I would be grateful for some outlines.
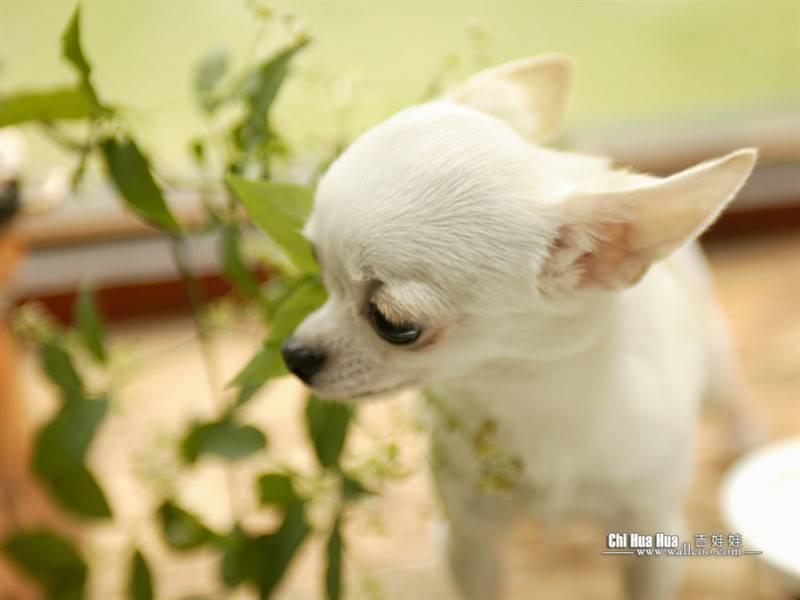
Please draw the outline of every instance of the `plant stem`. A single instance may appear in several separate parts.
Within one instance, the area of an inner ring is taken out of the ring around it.
[[[170,246],[174,261],[185,286],[191,307],[193,320],[198,333],[205,369],[212,398],[219,408],[224,409],[223,403],[220,395],[221,381],[213,348],[209,333],[202,321],[202,313],[206,302],[203,291],[193,271],[188,255],[185,237],[173,234],[170,238]]]
[[[202,311],[206,302],[203,291],[195,275],[188,256],[185,237],[181,235],[170,235],[170,246],[174,261],[186,288],[192,311],[193,320],[199,337],[199,342],[212,399],[220,414],[225,414],[227,407],[221,393],[221,379],[211,337],[202,320]],[[233,472],[230,468],[225,467],[226,482],[229,510],[230,515],[233,521],[239,521],[242,512],[236,491],[236,484]]]
[[[72,152],[87,152],[91,149],[87,145],[75,140],[71,138],[56,125],[49,121],[41,121],[39,124],[42,131],[51,141]]]

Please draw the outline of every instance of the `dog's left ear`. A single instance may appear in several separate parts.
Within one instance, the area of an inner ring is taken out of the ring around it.
[[[636,283],[652,263],[664,258],[705,231],[740,190],[753,168],[757,155],[755,150],[743,149],[718,159],[701,164],[664,179],[651,179],[619,191],[579,192],[565,200],[559,207],[564,220],[540,276],[540,284],[544,290],[562,292],[582,287],[621,288]]]
[[[571,58],[558,54],[546,54],[535,57],[520,59],[480,72],[455,89],[446,94],[443,99],[489,114],[503,121],[528,140],[539,143],[548,141],[560,134],[572,85],[574,66]]]

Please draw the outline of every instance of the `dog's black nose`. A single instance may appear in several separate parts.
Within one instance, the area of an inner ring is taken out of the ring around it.
[[[308,383],[314,375],[318,372],[325,360],[325,354],[321,351],[309,346],[304,345],[291,338],[282,345],[282,355],[287,368],[304,382]]]

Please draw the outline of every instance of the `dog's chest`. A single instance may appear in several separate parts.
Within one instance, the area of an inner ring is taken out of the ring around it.
[[[581,421],[577,422],[563,414],[546,416],[542,411],[506,411],[496,404],[492,410],[480,409],[480,403],[444,395],[434,396],[430,401],[434,415],[432,439],[436,479],[447,479],[466,496],[478,491],[513,495],[529,509],[544,516],[552,516],[568,507],[577,489],[587,485],[592,468],[585,457],[592,454],[596,433],[582,430]]]
[[[443,388],[435,390],[429,402],[435,417],[433,430],[434,468],[437,479],[446,478],[466,496],[477,490],[511,493],[529,511],[547,519],[574,513],[598,514],[613,497],[629,494],[633,482],[669,455],[671,445],[691,434],[689,422],[672,403],[669,411],[654,410],[659,403],[659,397],[645,388],[658,387],[658,382],[651,381],[645,386],[630,380],[628,386],[619,386],[605,375],[564,377],[564,373],[555,371],[534,377],[522,384],[518,381],[501,382],[465,389]]]

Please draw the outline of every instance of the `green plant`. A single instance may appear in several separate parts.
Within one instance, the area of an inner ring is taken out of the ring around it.
[[[142,219],[169,238],[172,255],[186,285],[218,410],[214,420],[190,423],[178,448],[187,469],[206,454],[231,462],[268,449],[268,433],[239,421],[239,412],[265,382],[286,372],[279,354],[280,345],[302,319],[326,299],[308,243],[297,232],[311,206],[312,189],[271,180],[274,163],[287,157],[288,149],[270,121],[270,110],[295,55],[310,41],[304,34],[295,35],[268,59],[232,73],[226,55],[215,52],[200,63],[195,76],[195,94],[208,122],[209,135],[193,140],[190,150],[202,175],[191,185],[204,201],[206,221],[202,228],[219,236],[222,273],[270,325],[270,333],[255,356],[225,388],[220,390],[205,311],[208,305],[187,258],[187,231],[172,213],[164,190],[171,186],[143,152],[126,125],[126,109],[106,103],[93,83],[91,63],[81,47],[80,11],[78,7],[62,36],[62,55],[76,70],[77,82],[74,86],[0,97],[0,126],[37,123],[52,140],[78,156],[71,181],[78,187],[92,160],[98,160],[123,202]],[[271,507],[281,514],[280,524],[272,530],[252,530],[237,519],[229,531],[214,531],[173,498],[165,497],[157,512],[165,541],[175,550],[186,551],[202,547],[215,549],[219,558],[219,579],[228,591],[244,584],[254,587],[263,599],[271,596],[297,551],[312,534],[326,537],[325,596],[332,600],[342,598],[342,527],[349,505],[368,493],[364,484],[339,463],[354,409],[309,394],[306,401],[306,428],[318,462],[315,472],[299,473],[280,466],[261,474],[254,483],[263,507]],[[33,318],[21,326],[38,346],[43,370],[58,390],[62,402],[54,417],[36,435],[32,470],[63,507],[80,519],[113,523],[113,507],[84,459],[107,411],[113,381],[102,318],[91,292],[83,289],[75,303],[74,331]],[[84,597],[88,565],[75,542],[48,530],[18,530],[1,543],[2,552],[19,568],[37,580],[50,598],[78,599]],[[241,249],[254,225],[267,235],[270,279],[266,287],[254,274]],[[133,548],[127,595],[137,600],[157,597],[158,591],[142,550]],[[312,528],[307,512],[321,480],[337,481],[331,520]],[[84,138],[76,140],[62,128],[64,121],[84,125]]]
[[[0,96],[0,126],[32,124],[78,159],[70,180],[76,189],[96,165],[128,208],[169,240],[172,258],[185,284],[216,412],[212,419],[188,423],[174,450],[181,460],[178,470],[187,470],[209,455],[230,465],[257,453],[270,454],[269,432],[241,421],[241,410],[269,380],[286,374],[279,347],[306,315],[325,302],[326,295],[309,243],[298,233],[311,208],[313,188],[279,181],[275,174],[292,158],[291,150],[271,121],[271,109],[295,57],[311,42],[305,34],[292,31],[257,0],[247,0],[265,30],[269,24],[282,42],[265,58],[234,69],[227,54],[215,50],[197,64],[193,93],[206,122],[206,134],[192,139],[188,147],[198,172],[191,180],[171,178],[141,150],[130,128],[131,108],[108,104],[93,82],[91,62],[82,49],[80,7],[76,9],[61,38],[62,54],[78,75],[75,85]],[[261,508],[279,514],[279,525],[268,530],[249,527],[229,488],[231,527],[217,532],[184,507],[168,485],[159,485],[163,498],[155,516],[165,542],[179,553],[205,548],[216,552],[221,595],[247,585],[263,598],[271,598],[297,552],[311,537],[322,536],[326,572],[320,589],[328,600],[344,597],[342,572],[346,543],[345,527],[352,505],[385,480],[407,477],[412,471],[401,462],[396,443],[376,439],[376,452],[348,471],[341,459],[356,413],[351,405],[327,401],[307,392],[304,411],[305,427],[317,463],[313,469],[301,471],[275,460],[252,483]],[[55,416],[36,433],[32,469],[50,493],[70,514],[94,524],[115,525],[113,507],[86,462],[86,454],[109,409],[117,387],[114,355],[107,347],[102,315],[90,290],[83,289],[74,304],[74,328],[66,330],[35,306],[23,307],[17,320],[18,332],[37,346],[44,372],[58,390],[61,402]],[[237,306],[256,315],[269,332],[255,354],[228,384],[220,380],[214,355],[212,307],[192,270],[187,239],[194,232],[174,217],[166,191],[191,191],[203,201],[204,219],[198,230],[218,237],[221,274],[235,287]],[[0,550],[22,571],[37,580],[50,599],[84,599],[91,559],[83,556],[76,541],[50,530],[19,530],[0,542]],[[464,431],[483,466],[487,487],[513,486],[519,466],[499,449],[490,423],[477,433]],[[160,598],[157,578],[152,577],[147,558],[131,532],[127,596],[134,600]],[[421,101],[438,95],[461,61],[451,53],[425,88]],[[476,68],[486,62],[487,35],[473,24],[470,28]],[[347,145],[346,132],[340,131],[311,180]],[[369,597],[382,597],[373,577],[363,582]],[[323,522],[310,518],[311,508],[323,505]],[[450,421],[431,396],[428,405]],[[254,275],[265,264],[269,280]],[[252,260],[255,239],[260,261]]]

